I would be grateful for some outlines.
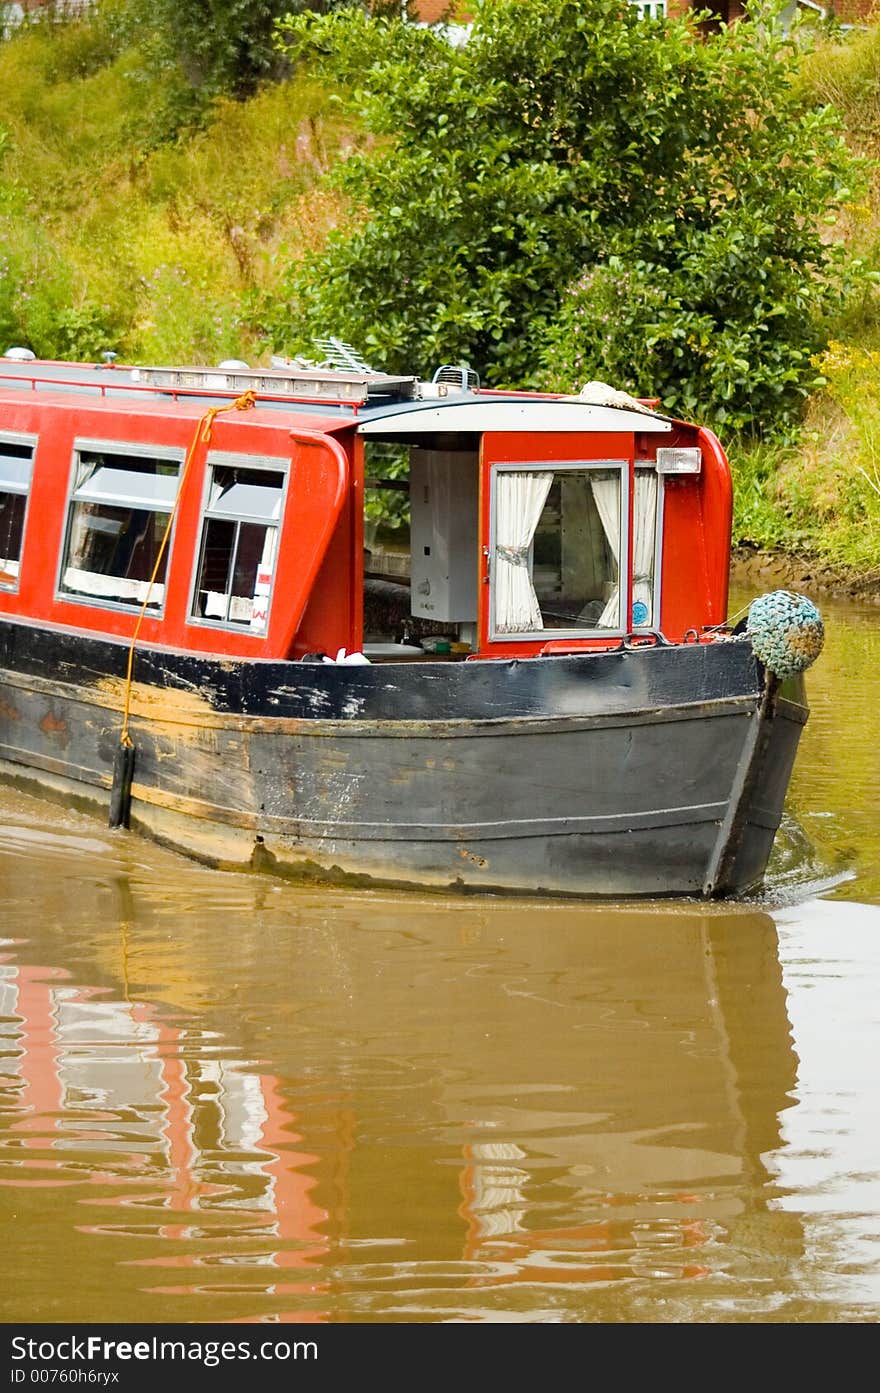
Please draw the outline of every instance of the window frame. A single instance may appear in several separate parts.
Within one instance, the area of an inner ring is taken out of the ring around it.
[[[619,474],[621,486],[618,579],[620,598],[619,616],[626,603],[626,580],[630,573],[629,502],[631,458],[618,457],[586,460],[551,460],[493,461],[490,468],[489,580],[487,640],[492,643],[525,642],[545,643],[549,641],[591,638],[623,637],[626,631],[624,622],[613,628],[580,626],[567,629],[560,628],[519,631],[498,631],[495,626],[496,592],[495,588],[498,504],[497,499],[497,479],[504,473],[549,471],[553,473],[615,471]]]
[[[146,611],[148,617],[159,619],[164,617],[167,595],[167,578],[170,573],[177,519],[173,504],[178,496],[186,452],[180,448],[146,443],[88,438],[76,438],[73,443],[65,508],[65,521],[55,582],[55,600],[59,602],[88,605],[99,609],[130,614],[140,612],[144,607],[144,600],[127,601],[76,592],[64,588],[63,579],[66,568],[73,516],[78,488],[77,479],[81,462],[81,453],[85,451],[117,455],[133,459],[148,459],[177,464],[178,469],[174,500],[168,509],[147,507],[143,510],[156,513],[168,511],[172,516],[172,523],[165,551],[165,577],[162,600],[159,605]],[[125,507],[125,499],[119,498],[118,503]],[[116,506],[108,500],[107,506]]]
[[[281,533],[286,509],[292,462],[290,457],[223,451],[209,451],[205,463],[203,486],[187,607],[186,625],[243,635],[264,641],[268,636],[273,601],[275,593]],[[235,522],[239,528],[242,522],[276,528],[276,542],[272,573],[266,605],[266,625],[262,631],[255,631],[239,621],[197,615],[195,611],[198,594],[206,526],[210,519]],[[209,507],[214,467],[270,471],[282,475],[279,515],[276,523],[253,515],[233,517],[227,514],[213,513]]]
[[[34,467],[39,436],[31,433],[2,430],[0,434],[0,453],[2,453],[4,444],[31,448],[30,473],[27,485],[23,490],[13,486],[8,488],[0,484],[0,492],[7,492],[16,496],[25,496],[24,514],[22,521],[21,547],[18,559],[18,573],[12,582],[0,579],[0,591],[7,594],[16,594],[20,590],[21,568],[26,548],[28,522],[33,482]]]
[[[657,478],[654,526],[655,531],[654,538],[652,599],[652,617],[650,621],[642,625],[633,624],[633,632],[649,632],[661,629],[661,575],[663,544],[663,533],[665,510],[665,492],[666,476],[656,472],[656,462],[652,459],[635,459],[634,464],[634,477],[640,472],[655,473]]]

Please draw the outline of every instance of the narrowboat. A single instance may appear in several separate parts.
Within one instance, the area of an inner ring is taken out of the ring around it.
[[[752,891],[762,883],[807,713],[802,674],[820,644],[821,621],[771,605],[760,625],[736,633],[727,622],[732,493],[728,460],[714,432],[594,382],[573,396],[485,389],[469,367],[440,367],[431,381],[376,372],[334,340],[321,362],[275,358],[272,367],[151,367],[39,361],[22,349],[0,358],[0,776],[101,815],[219,868],[262,869],[316,882],[530,895],[715,897]],[[376,499],[394,499],[402,524],[395,548],[375,545]]]

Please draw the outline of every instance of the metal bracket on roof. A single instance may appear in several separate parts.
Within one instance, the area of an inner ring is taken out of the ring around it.
[[[332,367],[345,371],[371,373],[375,371],[364,359],[354,347],[336,337],[319,338],[314,340],[316,346],[323,355],[321,366]]]

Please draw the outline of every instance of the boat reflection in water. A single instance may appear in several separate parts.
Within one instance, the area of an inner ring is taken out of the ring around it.
[[[3,1015],[10,1035],[0,1147],[0,1207],[17,1217],[17,1250],[4,1252],[7,1320],[584,1320],[705,1319],[713,1304],[766,1300],[767,1270],[790,1259],[801,1239],[797,1215],[774,1212],[767,1157],[781,1146],[781,1115],[792,1103],[796,1069],[774,921],[763,912],[719,906],[625,907],[307,893],[167,861],[125,866],[82,837],[55,837],[54,854],[80,869],[74,881],[55,874],[42,890],[37,915],[29,909],[47,839],[5,827],[0,870],[11,932],[3,972]]]

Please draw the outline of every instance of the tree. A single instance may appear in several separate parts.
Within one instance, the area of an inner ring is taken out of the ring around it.
[[[262,80],[280,75],[285,66],[273,43],[275,21],[292,8],[288,0],[152,0],[146,5],[135,0],[150,38],[152,51],[157,62],[168,68],[176,67],[187,86],[206,100],[223,94],[241,100],[253,95]]]
[[[361,0],[96,0],[95,19],[108,31],[131,46],[153,76],[160,75],[168,89],[165,112],[151,115],[163,138],[175,137],[181,129],[201,124],[218,98],[247,101],[264,83],[278,81],[289,75],[289,63],[275,42],[277,20],[302,9],[326,10],[338,5],[357,4]]]
[[[276,347],[306,352],[314,335],[338,334],[386,370],[428,372],[440,362],[469,361],[491,385],[575,387],[590,377],[605,377],[683,412],[697,406],[715,421],[758,429],[791,424],[815,375],[809,359],[821,342],[821,319],[859,273],[828,234],[827,220],[848,200],[859,175],[829,108],[813,109],[795,84],[798,49],[779,27],[752,17],[714,34],[700,35],[698,15],[671,20],[644,20],[626,0],[478,0],[471,38],[456,48],[439,33],[357,11],[293,16],[281,24],[285,52],[341,86],[373,137],[331,175],[350,200],[351,220],[288,272],[286,301],[268,316]]]

